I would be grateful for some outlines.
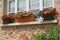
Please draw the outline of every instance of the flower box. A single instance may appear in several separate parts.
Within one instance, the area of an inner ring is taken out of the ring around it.
[[[4,19],[3,20],[3,24],[15,23],[14,22],[14,20]]]
[[[53,19],[55,19],[54,16],[49,16],[47,15],[42,17],[44,18],[43,21],[55,20]]]
[[[20,17],[16,18],[16,22],[27,22],[34,21],[35,17],[34,19],[34,16],[26,16],[24,17]]]
[[[35,14],[34,13],[29,11],[30,12],[25,12],[27,11],[23,12],[18,12],[15,16],[16,23],[17,22],[30,22],[35,20]]]
[[[44,18],[43,21],[54,20],[56,15],[58,14],[57,10],[54,8],[47,8],[43,9],[41,12],[40,10],[39,16],[42,16]]]
[[[14,21],[14,17],[11,15],[4,15],[2,16],[3,24],[7,24],[15,22]]]

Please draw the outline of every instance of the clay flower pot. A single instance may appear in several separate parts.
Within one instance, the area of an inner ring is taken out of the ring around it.
[[[28,12],[24,11],[26,12],[20,12],[16,14],[16,22],[28,22],[36,20],[35,19],[34,14],[32,12]]]
[[[16,22],[30,22],[35,20],[34,16],[26,16],[24,17],[18,17],[16,18]]]

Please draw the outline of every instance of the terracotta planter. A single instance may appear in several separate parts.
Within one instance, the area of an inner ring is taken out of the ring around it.
[[[20,17],[16,18],[16,22],[27,22],[34,21],[35,17],[34,19],[34,16],[26,16],[24,17]]]

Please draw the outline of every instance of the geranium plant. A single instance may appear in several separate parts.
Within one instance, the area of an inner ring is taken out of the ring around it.
[[[13,23],[14,21],[14,16],[12,15],[4,15],[2,16],[3,24]]]
[[[20,17],[31,16],[35,16],[35,14],[34,13],[30,11],[29,12],[23,11],[25,12],[17,12],[19,13],[15,14],[15,17]]]
[[[8,15],[4,15],[3,14],[2,19],[8,19]]]
[[[48,15],[49,16],[53,16],[58,14],[57,10],[55,9],[57,8],[47,8],[43,9],[42,11],[40,11],[39,15],[44,16]]]
[[[51,20],[55,18],[55,15],[59,14],[58,13],[56,9],[57,8],[47,8],[43,9],[41,12],[40,10],[39,16],[41,16],[45,19],[43,20]]]
[[[16,20],[17,18],[17,22],[25,22],[34,21],[35,17],[34,19],[35,14],[33,12],[29,11],[30,12],[25,11],[23,12],[19,12],[16,14],[15,15]]]
[[[8,15],[9,17],[8,16],[9,20],[14,20],[15,19],[13,15]]]

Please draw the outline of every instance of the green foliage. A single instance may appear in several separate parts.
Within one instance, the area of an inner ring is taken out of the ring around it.
[[[15,14],[14,16],[15,18],[18,17],[23,17],[23,14]]]
[[[33,34],[30,38],[30,40],[60,40],[60,26],[57,26],[49,25],[49,31],[45,33],[41,33]]]
[[[39,33],[35,35],[33,35],[31,36],[31,40],[44,40],[44,34],[43,33]]]
[[[54,28],[51,24],[49,27],[49,32],[47,32],[46,36],[47,34],[47,40],[60,40],[59,38],[60,32],[60,27],[58,26],[54,26]]]
[[[28,36],[27,38],[26,36],[25,40],[29,40]]]

